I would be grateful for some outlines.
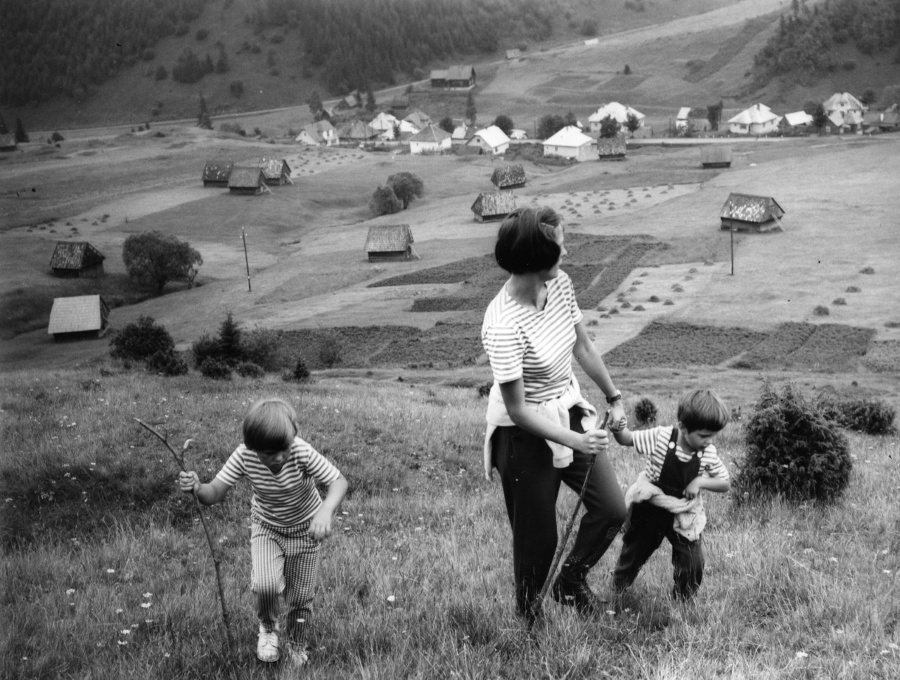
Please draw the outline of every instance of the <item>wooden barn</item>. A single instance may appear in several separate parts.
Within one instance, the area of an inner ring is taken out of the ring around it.
[[[48,334],[53,335],[54,340],[93,338],[100,338],[105,334],[109,323],[109,308],[99,295],[78,296],[55,298],[52,306],[48,328]]]
[[[481,193],[472,205],[471,209],[475,215],[475,221],[484,222],[503,219],[512,211],[516,209],[516,200],[514,194],[506,192],[491,192]]]
[[[620,132],[616,137],[610,137],[606,138],[602,137],[598,138],[597,142],[598,156],[600,160],[624,160],[626,156],[627,146],[627,141],[625,135]]]
[[[369,228],[364,249],[370,262],[397,261],[409,260],[417,257],[412,249],[413,237],[408,224],[395,224],[393,225],[374,225]]]
[[[10,133],[2,133],[0,136],[0,151],[15,151],[17,148],[17,142],[14,134]]]
[[[731,231],[758,232],[781,231],[782,227],[780,218],[786,213],[772,197],[759,196],[735,193],[731,193],[725,203],[720,213],[721,221],[721,229]]]
[[[232,170],[228,185],[229,192],[233,194],[254,195],[264,192],[269,192],[268,187],[266,185],[263,170],[259,167],[236,167]]]
[[[491,182],[500,190],[512,189],[524,186],[526,183],[526,177],[524,167],[519,164],[496,167],[491,176]]]
[[[57,242],[56,246],[50,260],[50,267],[55,276],[66,278],[98,278],[104,275],[103,263],[105,256],[98,250],[86,242]]]
[[[233,161],[208,161],[205,165],[202,178],[204,186],[221,187],[228,187],[229,179],[234,167]]]
[[[431,88],[468,89],[474,86],[476,81],[476,75],[474,66],[468,65],[462,66],[452,66],[448,69],[444,70],[432,70],[430,74]]]
[[[291,169],[285,159],[270,159],[262,158],[259,166],[262,171],[265,184],[270,186],[292,184],[291,175]]]
[[[703,168],[727,168],[731,166],[732,158],[732,147],[729,145],[710,144],[701,147],[701,163]]]

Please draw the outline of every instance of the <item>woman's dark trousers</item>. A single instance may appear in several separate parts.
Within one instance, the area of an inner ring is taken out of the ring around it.
[[[513,558],[517,609],[523,616],[532,617],[535,600],[548,575],[558,541],[557,530],[556,502],[561,482],[570,487],[576,494],[580,493],[591,457],[575,451],[573,461],[567,468],[554,468],[552,460],[552,453],[545,440],[514,426],[497,428],[492,439],[494,463],[500,474],[508,516],[513,534]],[[588,570],[598,562],[618,533],[626,514],[623,496],[611,464],[604,452],[597,456],[584,497],[584,513],[580,521],[573,548],[565,560],[561,575],[583,582]],[[572,430],[581,433],[580,413],[575,411],[570,413]]]

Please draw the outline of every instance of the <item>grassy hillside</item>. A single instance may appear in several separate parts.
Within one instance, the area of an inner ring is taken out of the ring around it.
[[[796,505],[707,494],[706,577],[695,604],[687,607],[671,601],[668,546],[651,558],[622,607],[588,621],[551,602],[547,626],[528,638],[513,613],[511,549],[499,482],[482,480],[481,455],[484,403],[470,382],[449,383],[432,376],[364,380],[324,378],[303,387],[243,380],[225,384],[193,378],[162,379],[104,364],[86,370],[7,374],[0,388],[0,432],[17,450],[0,457],[0,496],[4,505],[2,569],[6,620],[0,635],[0,674],[5,678],[289,678],[287,668],[266,668],[254,659],[256,629],[249,583],[248,533],[249,490],[241,484],[223,505],[205,509],[219,556],[236,649],[226,649],[211,560],[191,497],[176,492],[176,466],[165,447],[131,420],[136,416],[164,430],[177,449],[188,436],[196,440],[185,461],[208,481],[238,441],[239,423],[247,404],[264,394],[281,394],[298,408],[304,437],[339,466],[351,483],[350,494],[338,513],[335,535],[323,545],[308,678],[697,678],[895,678],[900,670],[898,555],[895,494],[896,438],[849,434],[853,465],[850,487],[837,506]],[[617,372],[631,409],[640,395],[657,403],[661,422],[672,422],[678,392],[688,386],[708,384],[708,377],[661,371],[645,374]],[[732,406],[758,397],[757,377],[719,372],[714,383]],[[731,423],[715,442],[733,475],[746,451],[741,423]],[[613,445],[610,453],[620,484],[630,484],[644,463],[630,451]],[[589,578],[592,587],[607,596],[607,577],[621,546],[619,538]],[[575,495],[564,489],[559,504],[560,524],[572,509]],[[840,377],[830,377],[830,385],[846,395],[856,389]]]

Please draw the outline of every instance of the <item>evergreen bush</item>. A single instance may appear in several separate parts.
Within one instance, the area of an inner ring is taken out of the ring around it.
[[[294,369],[290,372],[285,373],[283,377],[284,381],[303,382],[307,382],[310,378],[311,375],[305,361],[302,356],[298,356]]]
[[[161,325],[157,324],[151,316],[140,316],[138,321],[127,325],[115,333],[111,341],[110,356],[127,360],[145,361],[160,351],[170,353],[174,351],[174,343],[170,333]]]
[[[634,416],[638,427],[643,427],[657,423],[658,411],[656,406],[651,399],[644,397],[637,402],[634,407]]]
[[[896,414],[895,409],[890,405],[880,400],[854,399],[840,399],[832,395],[821,395],[816,402],[825,418],[844,428],[871,435],[878,435],[891,434],[895,432],[894,422]]]
[[[228,364],[213,357],[208,357],[200,366],[200,372],[205,377],[217,380],[230,380],[232,377],[231,369]]]
[[[146,364],[147,368],[152,371],[165,376],[176,376],[188,374],[188,366],[184,359],[177,353],[172,350],[167,351],[159,350],[146,360]]]
[[[770,384],[766,382],[761,396],[745,426],[747,453],[745,458],[739,465],[733,488],[738,499],[781,496],[791,501],[805,501],[809,500],[832,503],[838,499],[849,485],[852,464],[848,440],[835,424],[827,419],[816,406],[808,401],[796,387],[789,383],[778,394]]]
[[[199,369],[207,359],[220,359],[220,354],[219,341],[206,333],[192,344],[192,353],[195,366]]]
[[[260,378],[264,377],[265,373],[264,369],[257,364],[249,361],[245,361],[238,364],[235,370],[240,376],[250,378]]]

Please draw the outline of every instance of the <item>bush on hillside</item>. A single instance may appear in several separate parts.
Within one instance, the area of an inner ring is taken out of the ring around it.
[[[140,316],[137,322],[128,324],[120,330],[116,332],[112,338],[110,354],[115,358],[138,361],[145,361],[160,352],[171,354],[174,350],[174,342],[170,334],[162,325],[157,324],[151,316]]]
[[[890,405],[882,401],[862,399],[842,399],[830,394],[822,394],[817,401],[817,405],[825,418],[844,428],[871,435],[880,435],[891,434],[895,432],[894,422],[896,414],[895,409]]]
[[[182,356],[173,351],[164,351],[160,350],[147,359],[146,365],[149,370],[165,376],[176,376],[188,374],[188,366]]]
[[[199,369],[207,359],[218,359],[220,353],[218,339],[214,338],[206,333],[192,344],[192,351],[195,367]]]
[[[231,369],[227,363],[211,357],[204,360],[200,367],[200,371],[203,376],[211,379],[220,380],[231,380],[232,376]]]
[[[240,363],[236,366],[235,370],[240,376],[250,378],[262,378],[265,374],[265,370],[256,363],[246,361]]]
[[[634,407],[634,414],[637,427],[643,427],[657,423],[658,411],[656,406],[650,398],[644,397],[637,402]]]
[[[311,375],[305,361],[302,356],[298,356],[295,366],[293,370],[284,374],[283,378],[285,381],[300,382],[306,382],[310,379]]]
[[[191,345],[195,366],[200,368],[206,360],[213,359],[233,368],[242,363],[249,362],[271,370],[278,368],[275,364],[277,349],[277,335],[271,331],[257,329],[244,334],[238,323],[233,318],[232,313],[228,312],[219,329],[218,335],[214,337],[206,333]]]
[[[781,496],[791,501],[818,501],[828,503],[836,502],[849,485],[852,464],[848,440],[835,424],[827,419],[817,407],[804,398],[799,389],[789,383],[778,394],[770,384],[766,382],[761,396],[745,426],[747,449],[746,458],[739,464],[733,487],[738,500]]]

